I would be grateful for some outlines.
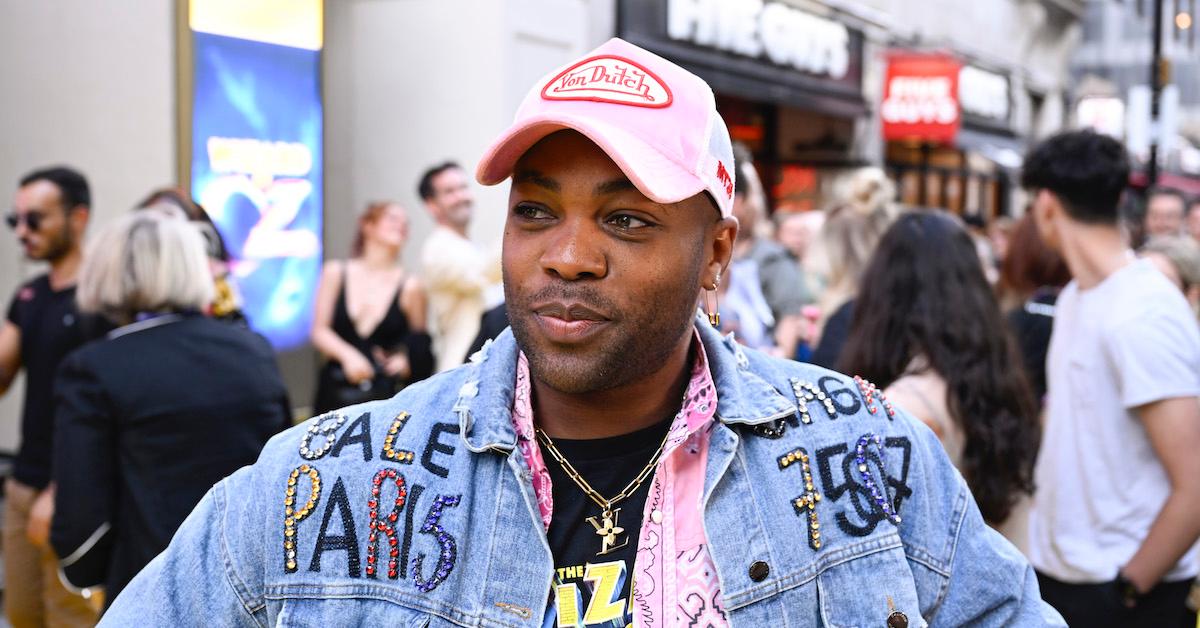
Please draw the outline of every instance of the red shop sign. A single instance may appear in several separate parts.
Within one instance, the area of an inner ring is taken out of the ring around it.
[[[880,109],[884,140],[914,140],[936,143],[952,144],[960,125],[961,115],[958,97],[958,80],[961,64],[953,57],[946,55],[892,55],[889,60],[883,99]]]

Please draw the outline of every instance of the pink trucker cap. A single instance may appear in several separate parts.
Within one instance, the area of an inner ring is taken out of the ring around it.
[[[732,214],[735,168],[728,130],[718,114],[711,88],[700,78],[668,60],[615,37],[582,58],[549,74],[535,85],[519,107],[512,125],[487,149],[475,173],[480,184],[493,185],[509,178],[518,159],[542,138],[563,128],[577,130],[599,146],[645,196],[659,203],[675,203],[708,190],[725,218]]]

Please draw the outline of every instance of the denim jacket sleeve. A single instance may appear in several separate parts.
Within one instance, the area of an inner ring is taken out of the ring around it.
[[[930,628],[968,625],[977,627],[1042,626],[1066,626],[1060,616],[1041,599],[1034,571],[1023,555],[1001,535],[985,523],[963,478],[950,462],[936,436],[926,427],[906,415],[908,427],[913,433],[914,459],[925,460],[925,470],[913,481],[924,485],[913,488],[925,499],[913,500],[904,514],[906,520],[923,521],[924,535],[901,534],[918,589],[923,616],[928,617]],[[945,522],[940,535],[933,522]]]
[[[254,570],[242,568],[256,551],[256,543],[241,543],[236,561],[229,547],[228,528],[250,523],[248,508],[230,508],[229,495],[253,495],[255,467],[246,467],[214,486],[183,523],[168,548],[143,569],[118,597],[102,618],[99,626],[182,626],[207,624],[246,627],[265,627],[265,605],[260,584],[250,576]],[[248,519],[244,522],[229,521],[229,517]]]

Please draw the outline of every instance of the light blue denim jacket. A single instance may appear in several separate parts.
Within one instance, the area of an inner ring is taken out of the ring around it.
[[[408,388],[392,399],[347,408],[340,419],[327,414],[276,436],[255,463],[217,484],[190,515],[169,546],[124,590],[100,623],[106,626],[536,626],[543,622],[554,569],[526,463],[517,446],[511,415],[518,347],[507,331],[466,365]],[[929,429],[861,389],[852,379],[814,366],[775,359],[742,348],[698,323],[719,397],[703,496],[704,524],[727,615],[733,626],[885,626],[891,612],[905,613],[909,626],[1063,626],[1057,614],[1040,600],[1034,572],[1018,551],[983,522],[968,489]]]

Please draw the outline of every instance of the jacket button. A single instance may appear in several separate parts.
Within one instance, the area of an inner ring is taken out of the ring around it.
[[[893,611],[888,617],[886,621],[888,628],[907,628],[909,623],[905,614],[898,611]]]
[[[756,561],[749,567],[749,577],[756,582],[760,582],[766,579],[770,572],[769,566],[766,562],[760,561]]]

